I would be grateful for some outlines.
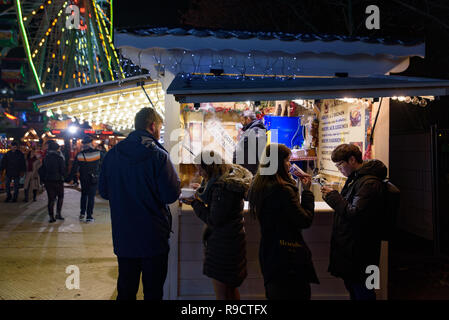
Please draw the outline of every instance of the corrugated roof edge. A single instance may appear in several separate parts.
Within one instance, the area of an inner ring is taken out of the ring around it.
[[[232,30],[219,30],[192,28],[188,29],[184,28],[150,27],[141,27],[137,28],[120,28],[115,31],[118,33],[131,33],[140,36],[163,36],[167,35],[184,36],[209,37],[213,37],[221,39],[228,39],[232,38],[241,39],[252,39],[256,38],[260,40],[270,40],[277,39],[283,41],[300,41],[304,42],[319,41],[328,42],[340,40],[346,42],[350,42],[359,41],[369,43],[375,43],[387,45],[392,45],[413,46],[424,43],[424,39],[397,39],[390,37],[376,38],[378,37],[355,36],[351,36],[328,34],[312,34],[300,33],[296,34],[279,32],[260,32]]]

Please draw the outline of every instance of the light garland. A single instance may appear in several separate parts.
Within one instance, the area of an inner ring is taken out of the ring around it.
[[[81,123],[86,121],[91,125],[95,122],[97,125],[101,123],[105,124],[118,130],[128,130],[133,128],[134,124],[134,115],[143,107],[149,107],[150,103],[145,96],[141,94],[143,90],[139,87],[130,89],[126,89],[108,93],[97,94],[86,97],[79,98],[75,98],[68,100],[40,106],[41,112],[47,112],[47,116],[51,117],[58,116],[58,119],[69,119],[73,122],[79,121]],[[164,104],[164,94],[160,83],[143,86],[154,98],[152,100],[158,113],[164,118],[165,111]]]
[[[426,107],[428,103],[427,100],[432,101],[435,99],[433,96],[420,96],[422,97],[414,96],[413,98],[409,96],[400,96],[398,97],[394,96],[390,98],[393,100],[396,100],[402,102],[411,103],[415,105],[419,105],[421,107]]]

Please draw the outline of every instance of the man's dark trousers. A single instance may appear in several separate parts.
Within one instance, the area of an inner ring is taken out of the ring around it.
[[[7,195],[7,199],[11,199],[11,187],[10,189],[11,180],[14,180],[14,185],[13,189],[14,191],[13,199],[16,200],[17,200],[19,189],[19,183],[20,177],[18,176],[10,176],[6,175],[5,177],[6,191]]]
[[[368,289],[365,284],[366,283],[361,283],[355,282],[348,280],[344,280],[344,284],[350,295],[350,299],[353,300],[376,300],[376,295],[374,289]]]
[[[117,300],[136,300],[136,295],[138,291],[141,272],[142,274],[142,278],[144,298],[146,300],[162,300],[164,283],[167,275],[168,261],[168,253],[148,258],[122,258],[118,257],[118,263],[119,273],[117,285],[117,289],[118,293]]]
[[[44,183],[46,184],[45,185],[48,197],[48,210],[50,217],[53,217],[54,213],[54,205],[56,200],[56,196],[58,198],[57,203],[56,209],[58,214],[60,214],[62,209],[64,194],[64,186],[62,181],[48,181]]]
[[[81,195],[80,214],[83,215],[87,213],[87,218],[92,218],[96,193],[97,192],[98,184],[90,184],[86,181],[82,179],[80,180],[81,184]]]

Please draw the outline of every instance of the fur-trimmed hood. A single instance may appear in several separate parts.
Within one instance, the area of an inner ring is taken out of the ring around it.
[[[218,179],[216,183],[223,183],[227,190],[240,193],[246,193],[248,190],[252,181],[253,177],[252,173],[248,170],[241,166],[236,164],[232,164],[228,172],[224,174]]]

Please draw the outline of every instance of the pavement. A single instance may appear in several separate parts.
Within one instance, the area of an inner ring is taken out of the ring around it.
[[[80,191],[66,186],[62,214],[66,220],[48,223],[47,196],[45,192],[39,194],[36,202],[23,203],[23,189],[20,190],[18,202],[14,203],[4,203],[5,193],[0,194],[0,300],[107,300],[116,298],[116,283],[118,274],[116,257],[113,252],[109,206],[107,201],[97,196],[93,216],[96,222],[88,224],[79,220]],[[75,266],[79,268],[79,289],[71,288],[76,283],[74,279],[75,275],[73,271],[66,272],[67,266]],[[141,287],[137,298],[142,299]],[[69,288],[65,285],[67,280]]]
[[[36,202],[23,203],[23,189],[20,190],[18,203],[4,203],[5,193],[0,194],[0,300],[107,300],[116,298],[116,283],[118,274],[116,257],[113,252],[109,206],[107,201],[97,196],[94,211],[95,222],[89,224],[79,221],[79,213],[80,191],[66,185],[62,215],[66,220],[48,223],[47,198],[45,191],[39,194]],[[398,230],[390,243],[389,286],[389,300],[434,300],[449,299],[449,258],[434,257],[432,250],[432,242]],[[69,289],[66,284],[68,278],[69,285],[73,283],[74,272],[65,273],[68,266],[76,266],[79,270],[79,289]],[[143,299],[142,285],[136,298]]]

